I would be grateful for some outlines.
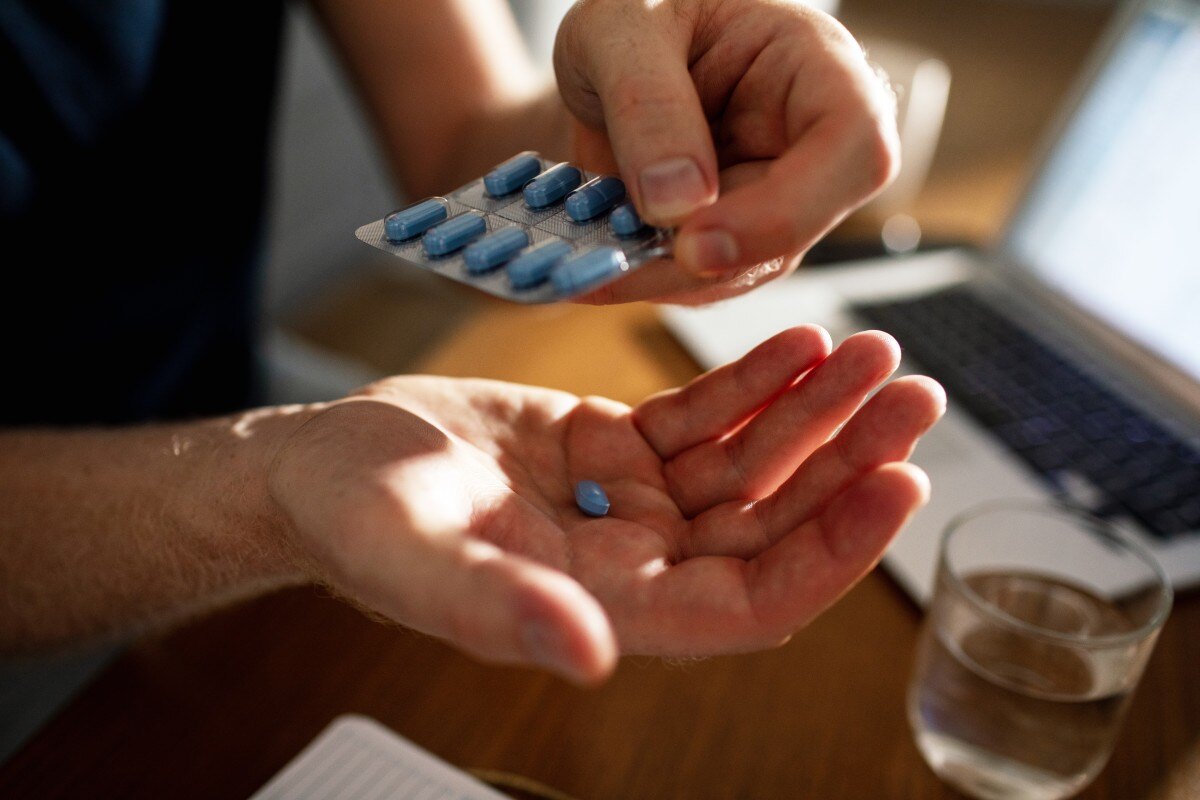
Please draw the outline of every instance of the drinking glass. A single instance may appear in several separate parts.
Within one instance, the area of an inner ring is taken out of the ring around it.
[[[1058,800],[1082,790],[1107,761],[1124,712],[1170,609],[1172,593],[1163,570],[1146,547],[1114,525],[1080,511],[1052,503],[1006,501],[983,505],[952,520],[943,536],[934,592],[921,633],[914,673],[908,691],[908,715],[919,749],[930,766],[943,780],[974,797]]]

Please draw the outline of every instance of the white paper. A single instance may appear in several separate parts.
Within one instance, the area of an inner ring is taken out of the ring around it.
[[[504,796],[466,773],[450,765],[367,717],[346,714],[337,718],[278,774],[250,800],[298,800],[334,798],[341,800],[391,800],[396,797],[418,800],[508,800]]]

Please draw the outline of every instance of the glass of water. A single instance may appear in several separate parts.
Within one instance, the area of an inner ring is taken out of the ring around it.
[[[1125,710],[1171,607],[1172,594],[1165,574],[1148,549],[1110,523],[1053,503],[1006,501],[981,506],[953,520],[944,533],[933,595],[924,624],[908,698],[908,715],[921,753],[941,779],[977,798],[1027,798],[1049,800],[1071,796],[1087,785],[1106,763]]]

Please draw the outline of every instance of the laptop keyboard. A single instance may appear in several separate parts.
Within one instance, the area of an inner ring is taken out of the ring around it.
[[[1086,505],[1102,517],[1126,514],[1137,519],[1149,532],[1165,538],[1200,528],[1200,450],[1143,413],[1039,339],[961,287],[914,299],[855,307],[872,324],[895,335],[905,351],[940,380],[956,401],[1027,463],[1059,494],[1076,497],[1080,476],[1102,496]]]

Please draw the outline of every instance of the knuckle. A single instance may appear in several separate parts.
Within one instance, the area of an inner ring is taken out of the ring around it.
[[[873,194],[882,190],[894,180],[899,172],[901,164],[900,148],[894,119],[889,116],[872,115],[865,123],[859,137],[859,146],[866,171],[869,191]]]
[[[646,80],[640,75],[624,72],[611,80],[603,93],[602,99],[611,114],[629,118],[645,118],[648,123],[657,117],[647,114],[680,105],[680,98],[657,81]]]

